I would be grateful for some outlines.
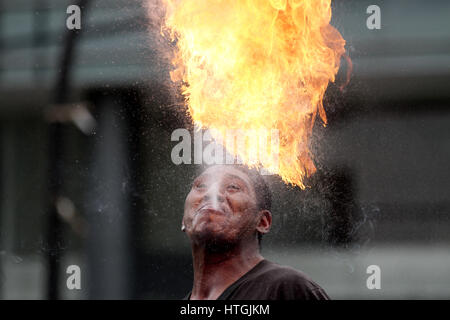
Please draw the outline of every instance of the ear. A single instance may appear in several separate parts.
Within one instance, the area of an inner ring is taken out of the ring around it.
[[[266,210],[261,210],[263,211],[259,211],[259,219],[257,224],[256,229],[259,233],[264,234],[268,233],[270,229],[272,222],[272,216],[270,211]]]

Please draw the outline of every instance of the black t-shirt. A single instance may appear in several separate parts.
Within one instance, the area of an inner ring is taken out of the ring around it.
[[[282,266],[267,260],[263,260],[231,285],[219,296],[217,300],[328,300],[330,299],[323,289],[302,272],[286,266]],[[190,292],[184,299],[188,300],[191,294]]]

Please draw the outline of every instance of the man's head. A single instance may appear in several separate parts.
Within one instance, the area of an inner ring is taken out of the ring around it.
[[[187,234],[194,243],[205,245],[213,250],[223,250],[238,244],[249,244],[260,241],[260,237],[269,231],[272,221],[271,212],[271,196],[270,191],[260,174],[254,169],[250,169],[241,165],[218,165],[209,167],[195,179],[185,202],[183,222]]]

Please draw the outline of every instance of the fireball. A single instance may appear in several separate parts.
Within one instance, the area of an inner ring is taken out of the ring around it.
[[[279,145],[277,161],[264,163],[264,168],[280,175],[284,182],[304,188],[304,179],[316,171],[309,146],[313,125],[318,115],[325,126],[327,121],[323,105],[323,97],[329,82],[333,82],[338,71],[341,57],[345,52],[345,41],[340,34],[330,23],[332,13],[330,0],[163,0],[166,10],[165,25],[176,45],[172,61],[175,67],[171,74],[172,81],[182,83],[182,92],[185,97],[190,117],[199,128],[210,128],[214,132],[224,132],[228,130],[256,130],[277,131],[279,135]],[[227,149],[251,166],[249,156],[253,143],[249,141],[240,148]]]

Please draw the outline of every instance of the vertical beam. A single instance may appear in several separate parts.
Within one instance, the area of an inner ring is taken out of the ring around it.
[[[3,123],[0,129],[1,149],[1,160],[0,158],[1,169],[0,194],[2,195],[0,205],[0,284],[0,297],[3,299],[7,297],[6,276],[3,272],[4,268],[4,264],[9,253],[14,250],[15,212],[16,180],[14,176],[17,162],[15,149],[14,146],[16,142],[16,136],[11,124]]]
[[[98,113],[98,124],[95,141],[92,153],[91,182],[89,188],[90,192],[88,200],[88,232],[87,247],[88,281],[89,299],[130,299],[132,292],[131,270],[134,255],[131,245],[131,225],[130,189],[133,182],[130,176],[130,154],[128,134],[129,130],[125,108],[119,99],[111,97],[104,96],[95,102]]]
[[[49,195],[47,231],[47,240],[50,249],[47,256],[48,267],[47,288],[47,299],[59,299],[58,287],[61,283],[59,278],[61,253],[58,244],[62,236],[62,225],[55,205],[58,198],[61,194],[61,189],[63,185],[62,168],[63,164],[62,159],[64,143],[63,136],[63,125],[60,123],[53,123],[49,125],[49,133],[50,137],[49,146]],[[68,98],[70,89],[70,81],[75,44],[81,33],[82,30],[66,30],[66,35],[64,39],[64,44],[59,71],[56,77],[54,97],[54,105],[60,105],[66,102]],[[84,14],[86,14],[86,8],[90,0],[78,0],[77,4],[80,8],[85,9]]]

